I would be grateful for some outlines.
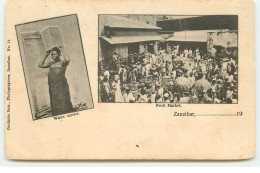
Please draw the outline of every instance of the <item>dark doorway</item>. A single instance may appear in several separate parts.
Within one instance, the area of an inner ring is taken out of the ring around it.
[[[148,46],[148,52],[150,53],[154,53],[154,43],[149,43]]]
[[[128,45],[128,54],[131,55],[136,54],[134,53],[139,53],[139,44],[137,43],[132,43]]]

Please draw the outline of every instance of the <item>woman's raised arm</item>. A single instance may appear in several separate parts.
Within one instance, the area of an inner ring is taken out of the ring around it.
[[[45,61],[50,54],[51,51],[47,51],[45,55],[42,59],[38,65],[39,68],[49,68],[50,66],[50,64],[49,63],[45,64]]]
[[[60,46],[59,48],[61,51],[64,58],[65,63],[66,62],[69,62],[70,60],[70,58],[64,49],[64,47]]]

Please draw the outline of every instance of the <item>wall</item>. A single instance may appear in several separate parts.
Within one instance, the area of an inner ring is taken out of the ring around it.
[[[118,45],[115,45],[114,51],[117,51],[122,57],[126,59],[128,56],[128,44],[122,44]]]

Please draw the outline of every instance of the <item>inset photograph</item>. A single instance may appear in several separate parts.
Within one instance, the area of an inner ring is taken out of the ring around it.
[[[98,59],[99,91],[99,103],[171,103],[194,104],[238,104],[238,15],[194,15],[190,16],[176,15],[153,15],[149,14],[145,15],[127,14],[114,15],[99,14],[99,55]]]
[[[27,89],[32,115],[33,120],[45,118],[59,115],[91,109],[94,107],[89,80],[85,58],[81,38],[77,14],[69,15],[47,19],[16,25],[16,29],[19,46],[23,67]]]

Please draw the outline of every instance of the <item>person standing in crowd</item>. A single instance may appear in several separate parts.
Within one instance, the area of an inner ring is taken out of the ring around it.
[[[142,65],[141,71],[142,77],[142,79],[145,79],[146,75],[146,67],[144,62]]]
[[[226,96],[226,103],[232,103],[232,98],[233,100],[232,96],[233,98],[233,89],[232,91],[231,87],[227,87]]]
[[[188,58],[193,58],[193,52],[191,48],[190,47],[188,54]]]
[[[137,82],[141,81],[139,80],[142,79],[142,66],[140,62],[137,62]]]
[[[189,51],[186,47],[184,50],[184,57],[187,58],[188,58],[189,52]]]
[[[161,62],[161,76],[165,76],[166,72],[166,64],[164,60]]]
[[[121,85],[126,83],[127,79],[127,69],[126,69],[124,64],[122,64],[120,69],[119,70],[120,82],[121,80]]]
[[[159,95],[161,99],[162,97],[163,99],[164,89],[161,85],[161,83],[156,83],[157,95]]]
[[[118,72],[120,68],[121,68],[119,55],[117,54],[119,53],[115,52],[113,54],[112,60],[113,58],[113,65],[114,63]]]
[[[193,73],[191,71],[189,78],[188,76],[188,80],[190,81],[191,87],[195,82],[195,78]]]
[[[106,66],[104,73],[104,77],[106,77],[109,82],[110,77],[110,73],[107,67]]]
[[[167,70],[168,68],[167,73],[169,77],[173,71],[173,62],[171,60],[169,63],[168,61]]]
[[[112,84],[112,87],[114,91],[114,96],[115,102],[119,103],[124,101],[123,100],[121,92],[121,87],[119,77],[118,75],[115,75],[115,79]]]
[[[132,81],[136,81],[137,77],[137,68],[135,64],[133,64],[131,68],[130,66],[129,74],[129,78],[128,76],[129,80],[130,84]]]
[[[211,89],[212,95],[211,93],[212,97],[212,101],[214,101],[216,97],[216,93],[217,87],[216,78],[213,78],[212,81],[212,85]]]
[[[100,89],[101,89],[101,101],[104,102],[109,102],[110,97],[111,93],[110,84],[109,86],[108,78],[105,76],[103,80],[103,82]]]
[[[180,46],[181,45],[177,44],[176,49],[176,55],[180,54],[179,53],[179,50]]]
[[[145,67],[145,80],[146,82],[148,78],[150,74],[150,72],[151,64],[147,63]]]

